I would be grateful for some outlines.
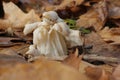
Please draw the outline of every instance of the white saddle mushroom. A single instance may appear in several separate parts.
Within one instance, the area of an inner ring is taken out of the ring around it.
[[[76,30],[73,30],[69,29],[69,28],[64,21],[60,18],[59,17],[56,12],[52,11],[47,11],[49,12],[44,12],[43,15],[43,19],[42,19],[43,21],[42,22],[38,22],[31,24],[26,24],[24,29],[23,33],[26,35],[32,32],[33,32],[33,45],[30,45],[29,49],[26,53],[26,54],[39,55],[37,54],[42,55],[44,55],[48,57],[59,58],[59,57],[67,55],[67,51],[68,45],[70,45],[69,47],[77,46],[78,45],[82,45],[82,40],[80,36],[80,32]]]

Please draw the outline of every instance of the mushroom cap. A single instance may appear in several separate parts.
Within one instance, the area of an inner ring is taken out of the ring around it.
[[[43,14],[43,18],[49,19],[51,21],[58,22],[59,21],[63,21],[58,15],[55,11],[47,11],[49,12],[44,12]]]

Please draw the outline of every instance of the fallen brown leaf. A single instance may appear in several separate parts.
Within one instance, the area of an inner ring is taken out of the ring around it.
[[[57,9],[65,8],[67,6],[72,6],[70,4],[73,2],[75,2],[76,6],[77,5],[83,4],[81,3],[85,0],[68,0],[70,1],[66,0],[63,0],[61,4],[58,6],[57,5]]]
[[[100,76],[99,80],[109,80],[111,78],[109,76],[111,75],[103,70],[102,73],[101,78]]]
[[[94,67],[96,66],[85,61],[81,61],[79,65],[79,72],[85,75],[86,75],[85,72],[86,72],[85,69],[89,66]]]
[[[118,65],[115,69],[112,75],[113,77],[113,79],[111,80],[120,80],[120,65]]]
[[[108,14],[109,18],[116,19],[120,19],[120,7],[115,5],[116,4],[111,3],[107,4],[109,5],[108,9],[109,7],[109,16]]]
[[[30,34],[26,36],[23,34],[23,29],[13,29],[13,31],[14,35],[18,37],[19,38],[23,39],[25,41],[32,42],[33,38],[32,34]]]
[[[0,68],[2,66],[14,64],[19,63],[27,63],[27,61],[24,61],[26,60],[22,57],[16,54],[17,55],[13,54],[15,55],[11,54],[12,55],[8,54],[0,54]]]
[[[119,46],[114,46],[107,43],[102,39],[104,38],[101,38],[101,37],[98,33],[92,32],[91,33],[86,35],[85,38],[85,43],[86,47],[88,45],[93,45],[93,47],[90,51],[89,49],[89,53],[94,54],[101,56],[108,57],[112,57],[115,58],[113,57],[118,58],[120,57],[119,53],[120,51]],[[109,33],[104,33],[103,36],[108,34]]]
[[[114,66],[107,64],[109,65],[106,64],[102,64],[104,65],[99,65],[97,66],[103,69],[111,74],[113,71]]]
[[[3,0],[3,1],[7,2],[11,2],[10,1],[14,3],[17,3],[21,0]]]
[[[64,59],[63,63],[68,65],[78,70],[79,70],[79,65],[81,61],[82,57],[83,56],[79,56],[78,49],[75,49],[77,50],[73,53],[70,53],[68,57]]]
[[[102,0],[85,0],[83,4],[83,5],[88,6],[92,6],[96,3],[100,2]]]
[[[5,37],[0,37],[0,47],[11,47],[9,46],[19,45],[23,43],[19,43],[23,41],[24,42],[22,39],[18,38]]]
[[[88,28],[88,27],[95,26],[96,29],[99,28],[103,27],[101,26],[101,22],[98,18],[98,17],[97,13],[93,10],[89,10],[88,12],[80,16],[78,20],[77,21],[76,25],[79,27],[83,27]]]
[[[106,21],[107,15],[108,14],[107,11],[107,5],[106,1],[100,1],[98,4],[94,5],[94,8],[92,8],[89,10],[88,11],[88,12],[80,16],[78,20],[77,19],[77,24],[75,24],[79,27],[85,27],[86,28],[90,27],[94,27],[96,31],[97,31],[101,30],[104,25]]]
[[[106,0],[108,1],[114,5],[119,6],[120,6],[120,1],[118,0]]]
[[[120,30],[119,32],[120,28],[111,28],[111,29],[107,27],[104,28],[104,29],[99,32],[100,36],[104,39],[103,40],[113,45],[120,45]]]
[[[95,80],[109,80],[109,74],[104,70],[100,68],[96,67],[87,67],[86,70],[86,74],[90,77]]]
[[[5,29],[9,27],[16,28],[23,28],[26,23],[30,23],[35,22],[40,20],[38,15],[35,14],[34,10],[32,10],[28,13],[27,14],[25,13],[17,7],[14,3],[10,2],[9,3],[5,3],[3,4],[5,13],[5,19],[0,19],[0,24],[1,22],[0,28],[5,28]]]
[[[84,6],[81,4],[85,1],[83,0],[69,0],[69,2],[66,0],[64,0],[59,6],[55,6],[58,8],[56,9],[55,9],[60,17],[64,19],[73,18],[74,19],[78,19],[78,15],[79,16],[87,11],[85,6]]]
[[[32,63],[28,64],[18,64],[13,67],[15,68],[3,67],[1,68],[0,66],[0,80],[22,80],[20,79],[25,80],[82,80],[80,79],[85,80],[91,80],[85,76],[86,75],[81,74],[76,70],[75,69],[68,66],[62,64],[62,63],[54,61],[47,60],[43,58],[42,58],[36,62],[31,64]]]
[[[99,3],[94,5],[93,8],[94,6],[95,10],[99,15],[98,14],[99,18],[100,20],[101,18],[101,21],[103,24],[104,25],[106,21],[108,14],[108,5],[106,1],[107,0],[104,0],[100,2]]]
[[[20,43],[20,45],[16,45],[7,47],[0,47],[0,54],[4,55],[2,54],[9,55],[14,55],[12,56],[16,55],[14,56],[18,55],[16,56],[22,55],[20,56],[25,56],[26,51],[28,50],[28,46],[30,46],[28,44]]]

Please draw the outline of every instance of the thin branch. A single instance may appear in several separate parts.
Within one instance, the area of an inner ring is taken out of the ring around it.
[[[83,59],[86,60],[94,60],[106,62],[119,63],[120,63],[120,59],[111,57],[100,56],[96,55],[90,55],[86,54],[88,55],[83,55]]]

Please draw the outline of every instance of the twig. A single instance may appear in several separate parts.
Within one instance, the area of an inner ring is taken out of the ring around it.
[[[86,60],[94,60],[106,62],[119,63],[120,63],[120,59],[111,57],[100,56],[96,55],[83,55],[83,59]]]

